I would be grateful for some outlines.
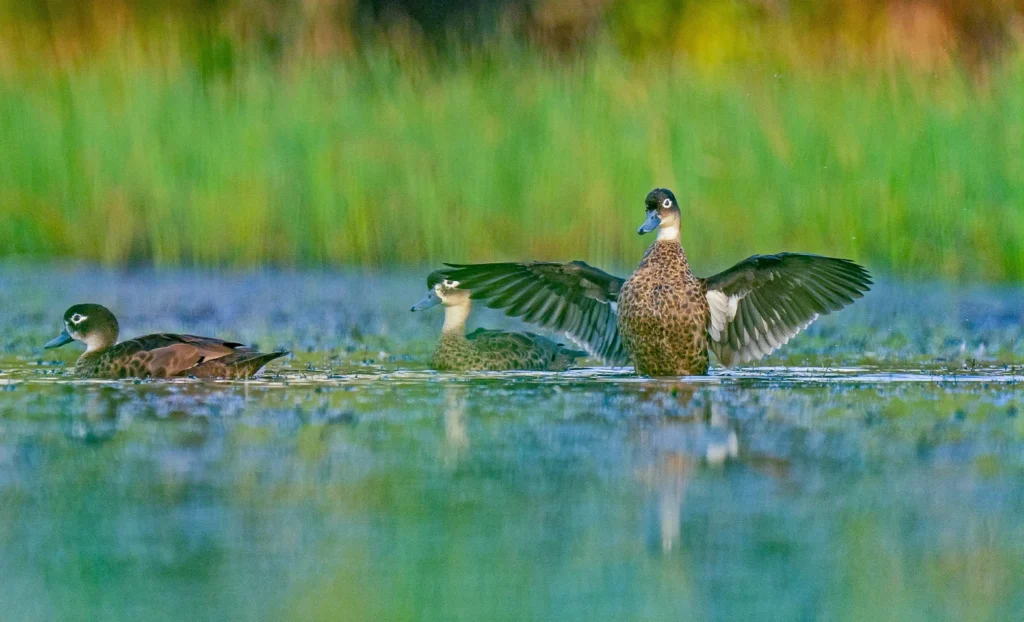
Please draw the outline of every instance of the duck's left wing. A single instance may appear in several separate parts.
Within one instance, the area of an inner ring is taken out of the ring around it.
[[[481,300],[487,307],[503,310],[507,315],[563,333],[590,354],[612,365],[629,365],[629,357],[621,341],[617,327],[616,299],[624,280],[580,261],[566,263],[546,262],[476,264],[472,265],[447,264],[446,277],[459,283],[459,287],[470,290],[472,299]]]
[[[779,348],[818,317],[843,308],[868,291],[872,281],[866,269],[850,260],[796,253],[782,253],[774,255],[755,255],[722,272],[706,279],[707,299],[710,307],[709,346],[722,364],[727,366],[759,359]]]
[[[178,334],[162,333],[142,336],[118,344],[126,353],[141,361],[152,374],[162,376],[174,376],[184,373],[205,362],[223,358],[241,351],[251,351],[242,344],[213,338]]]

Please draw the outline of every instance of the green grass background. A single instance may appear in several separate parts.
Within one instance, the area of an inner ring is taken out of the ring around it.
[[[684,209],[683,243],[704,273],[756,253],[796,250],[852,257],[885,275],[1011,281],[1024,277],[1024,57],[1012,56],[982,75],[953,68],[937,72],[887,65],[802,68],[763,61],[707,72],[672,60],[629,60],[599,43],[570,58],[556,59],[504,42],[431,61],[410,61],[388,47],[369,45],[354,55],[284,62],[232,62],[150,49],[128,38],[85,59],[57,66],[28,61],[0,66],[0,255],[37,259],[70,258],[115,265],[142,263],[224,266],[297,265],[419,266],[444,260],[576,259],[618,268],[637,262],[647,240],[637,238],[645,193],[657,185],[674,189]]]

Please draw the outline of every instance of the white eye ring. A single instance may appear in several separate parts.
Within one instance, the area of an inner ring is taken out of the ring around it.
[[[71,318],[72,323],[76,324],[76,325],[82,322],[86,317],[76,313]]]
[[[664,200],[662,204],[664,208],[670,208],[672,204],[672,200],[668,198],[664,199]]]

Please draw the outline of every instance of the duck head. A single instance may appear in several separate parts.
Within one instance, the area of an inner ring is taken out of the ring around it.
[[[425,296],[411,308],[411,311],[420,311],[441,304],[445,307],[445,321],[441,332],[458,331],[464,330],[465,322],[471,308],[470,291],[463,289],[459,289],[459,282],[449,279],[443,271],[436,271],[428,275],[427,282],[429,290]]]
[[[442,304],[446,307],[470,305],[470,291],[458,288],[459,282],[448,279],[446,274],[442,271],[434,271],[427,277],[428,293],[412,307],[411,311],[420,311]]]
[[[44,348],[48,349],[60,347],[72,341],[79,341],[87,345],[86,353],[107,348],[115,344],[119,334],[119,328],[116,318],[107,308],[97,304],[78,304],[69,308],[63,316],[64,328],[59,336],[45,344]]]
[[[645,200],[646,220],[638,229],[638,234],[642,235],[658,229],[658,240],[668,239],[673,240],[679,239],[680,215],[680,209],[672,191],[664,188],[657,188],[649,192]]]

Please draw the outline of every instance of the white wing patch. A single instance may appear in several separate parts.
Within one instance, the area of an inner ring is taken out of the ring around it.
[[[740,295],[728,296],[719,290],[709,290],[706,295],[710,310],[710,324],[708,331],[712,341],[712,349],[718,357],[720,363],[728,367],[738,363],[744,363],[760,359],[778,349],[818,318],[817,312],[799,325],[791,328],[786,325],[777,309],[770,309],[771,316],[759,318],[759,325],[752,335],[746,326],[729,326],[736,317],[739,305],[744,296]],[[739,331],[741,347],[737,351],[730,345],[728,337],[731,328]]]
[[[711,317],[711,325],[709,331],[714,341],[720,341],[728,324],[735,318],[739,302],[743,296],[728,296],[723,292],[715,290],[708,290],[706,296],[709,304]]]

